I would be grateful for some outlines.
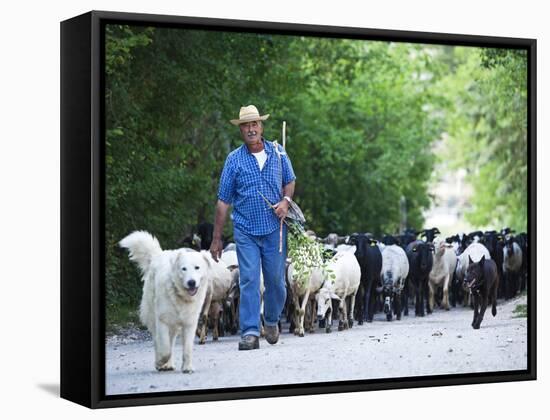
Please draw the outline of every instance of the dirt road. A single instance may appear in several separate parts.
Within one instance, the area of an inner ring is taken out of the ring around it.
[[[470,325],[474,314],[470,309],[452,308],[449,312],[437,308],[431,316],[414,317],[414,310],[400,321],[386,322],[384,314],[378,314],[372,324],[356,325],[350,330],[338,332],[335,321],[332,333],[328,334],[321,330],[301,338],[289,334],[286,327],[279,342],[272,347],[262,338],[259,351],[237,351],[238,336],[223,337],[214,343],[209,336],[206,345],[194,345],[194,374],[184,374],[178,371],[158,373],[154,369],[154,357],[153,344],[148,335],[137,331],[108,338],[106,345],[106,395],[135,393],[299,383],[463,373],[527,369],[527,318],[516,318],[513,312],[517,305],[526,303],[525,296],[506,302],[499,302],[497,315],[494,319],[488,309],[480,330],[473,330]],[[182,350],[178,340],[175,352],[177,367],[181,367]]]

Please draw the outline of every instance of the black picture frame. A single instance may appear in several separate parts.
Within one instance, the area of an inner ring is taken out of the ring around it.
[[[97,408],[300,395],[516,381],[535,380],[537,371],[536,338],[536,79],[536,40],[511,38],[325,26],[142,14],[99,11],[93,11],[61,22],[61,333],[61,397],[91,408]],[[256,32],[280,34],[323,36],[447,45],[520,48],[528,51],[528,229],[530,245],[529,278],[533,279],[528,290],[528,358],[526,371],[507,371],[483,374],[468,374],[276,386],[105,396],[105,321],[103,268],[104,264],[104,181],[105,163],[103,159],[105,125],[103,104],[104,78],[104,26],[107,22],[184,28],[204,28],[227,31]]]

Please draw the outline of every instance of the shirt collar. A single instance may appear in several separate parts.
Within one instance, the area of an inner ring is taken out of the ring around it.
[[[267,155],[270,156],[273,150],[273,146],[271,142],[262,137],[262,141],[264,144],[264,149]],[[252,154],[246,145],[247,144],[243,144],[242,146],[248,155],[252,155]]]

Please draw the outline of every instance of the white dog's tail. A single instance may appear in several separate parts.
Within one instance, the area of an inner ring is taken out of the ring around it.
[[[157,239],[149,233],[145,231],[135,231],[121,240],[119,243],[120,246],[129,250],[129,259],[137,263],[143,274],[147,271],[154,256],[159,255],[162,251],[161,247]]]

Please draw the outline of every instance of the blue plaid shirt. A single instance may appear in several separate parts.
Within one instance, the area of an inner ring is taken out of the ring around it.
[[[231,152],[227,157],[221,176],[218,199],[229,204],[234,204],[232,213],[234,226],[249,234],[257,236],[271,233],[279,227],[280,221],[273,210],[265,201],[261,194],[273,205],[282,200],[282,187],[296,179],[290,160],[280,145],[278,150],[281,154],[281,163],[272,142],[262,139],[264,143],[264,148],[267,155],[267,159],[261,171],[257,160],[244,144]]]

